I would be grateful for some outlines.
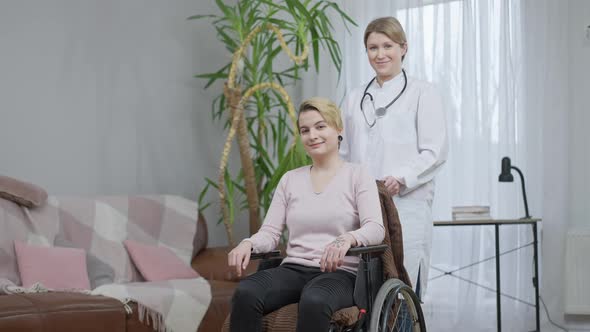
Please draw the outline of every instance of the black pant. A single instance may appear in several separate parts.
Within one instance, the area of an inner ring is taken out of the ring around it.
[[[299,308],[297,324],[297,332],[324,332],[328,331],[332,314],[337,310],[354,305],[353,298],[355,275],[351,273],[339,270],[331,273],[322,273],[319,268],[286,263],[278,267],[260,271],[246,278],[240,282],[233,296],[230,328],[230,332],[238,332],[242,331],[253,332],[261,331],[262,316],[289,304],[299,302]]]

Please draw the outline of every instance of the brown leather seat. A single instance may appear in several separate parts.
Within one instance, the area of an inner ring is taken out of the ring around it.
[[[0,296],[0,331],[13,332],[21,331],[34,332],[57,332],[80,331],[95,332],[102,331],[123,332],[128,331],[126,324],[126,312],[121,302],[117,300],[100,296],[91,296],[86,294],[50,292],[51,293],[19,294],[8,296]]]

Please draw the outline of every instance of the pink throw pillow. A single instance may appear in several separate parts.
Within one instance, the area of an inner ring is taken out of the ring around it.
[[[158,281],[174,279],[186,279],[199,277],[199,274],[183,262],[169,249],[165,247],[161,247],[143,244],[133,240],[125,240],[124,244],[134,263],[144,278],[148,281]]]
[[[42,247],[32,246],[19,241],[14,241],[18,267],[23,287],[29,287],[38,282],[51,289],[90,289],[90,284],[87,272],[86,263],[86,252],[82,249],[72,248]]]

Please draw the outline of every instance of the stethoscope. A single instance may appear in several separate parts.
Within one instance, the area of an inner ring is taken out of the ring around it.
[[[402,89],[394,99],[388,104],[384,107],[380,107],[375,109],[374,99],[372,95],[368,92],[367,92],[372,83],[375,81],[376,77],[375,77],[367,84],[360,102],[360,108],[366,122],[370,129],[376,124],[377,119],[383,117],[386,113],[387,109],[396,102],[406,89],[407,85],[407,78],[406,73],[403,68],[402,71],[404,78],[404,85]],[[372,123],[369,123],[363,108],[363,103],[366,96],[369,96],[371,102],[373,107],[375,118]]]

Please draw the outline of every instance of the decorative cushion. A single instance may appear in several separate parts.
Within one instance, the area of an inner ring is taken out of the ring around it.
[[[9,177],[0,175],[0,197],[30,208],[43,205],[47,199],[48,196],[46,191],[42,188],[36,185]]]
[[[38,281],[46,287],[54,289],[90,289],[90,283],[88,277],[86,266],[86,255],[83,249],[69,248],[43,247],[32,246],[19,241],[14,241],[17,260],[22,286],[28,288]]]
[[[144,278],[148,281],[158,281],[176,279],[186,279],[199,277],[198,273],[184,263],[168,248],[143,244],[133,240],[125,240],[124,244],[134,263]]]
[[[86,265],[90,283],[91,289],[95,289],[95,288],[105,284],[109,284],[114,282],[115,276],[115,272],[113,268],[109,265],[94,255],[89,252],[86,252]],[[56,247],[77,248],[74,244],[66,239],[62,235],[58,235],[55,239],[54,244]]]

